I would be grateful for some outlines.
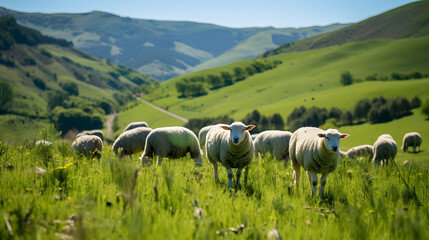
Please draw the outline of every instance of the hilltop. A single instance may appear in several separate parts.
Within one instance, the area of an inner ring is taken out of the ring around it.
[[[95,122],[91,122],[97,115],[97,126],[101,127],[104,120],[104,115],[116,110],[130,98],[133,90],[156,83],[155,79],[122,65],[117,65],[73,48],[71,42],[42,35],[37,31],[18,25],[12,17],[0,17],[0,81],[3,93],[12,92],[13,99],[2,103],[0,110],[0,140],[13,142],[22,140],[23,135],[30,138],[38,135],[37,127],[47,124],[48,120],[56,122],[57,127],[64,131],[73,128],[80,130],[90,127],[94,127]],[[58,117],[72,116],[73,109],[79,109],[74,116],[87,117],[85,121],[79,123],[79,118],[75,118],[68,126],[60,126]],[[3,89],[12,89],[7,91]]]
[[[280,45],[319,34],[339,29],[348,25],[344,24],[336,24],[329,26],[317,26],[299,29],[293,28],[278,29],[272,28],[248,28],[238,29],[209,24],[190,22],[143,20],[117,16],[112,14],[98,11],[79,14],[46,14],[17,12],[0,7],[0,15],[10,15],[16,18],[21,25],[33,28],[47,35],[72,41],[76,48],[105,59],[109,59],[113,62],[122,64],[148,74],[162,81],[192,71],[224,65],[233,61],[255,57],[259,54]]]
[[[395,39],[420,37],[429,35],[429,1],[418,1],[400,7],[370,18],[363,21],[343,28],[336,31],[323,34],[310,38],[292,43],[287,43],[277,48],[265,52],[260,56],[265,57],[287,52],[306,51],[306,50],[322,48],[354,42],[366,41],[373,39]]]

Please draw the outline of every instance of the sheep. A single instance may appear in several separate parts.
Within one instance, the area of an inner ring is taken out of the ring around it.
[[[92,158],[95,156],[99,159],[101,158],[101,154],[103,146],[103,143],[100,137],[93,135],[84,135],[77,138],[76,139],[72,144],[72,148],[79,154],[83,154],[88,158]]]
[[[259,133],[254,133],[256,134],[251,134],[252,141],[253,141],[258,137]]]
[[[189,152],[191,156],[195,162],[195,165],[199,167],[203,166],[202,152],[200,147],[199,142],[195,134],[190,130],[186,128],[182,127],[165,127],[152,130],[147,137],[146,140],[144,151],[140,158],[143,166],[145,166],[151,163],[154,155],[158,156],[157,166],[162,164],[162,158],[166,157],[176,159],[183,157]]]
[[[211,128],[212,126],[213,128],[213,125],[209,125],[204,127],[199,131],[198,137],[200,144],[200,146],[202,149],[204,145],[205,147],[206,137],[206,136],[208,132]]]
[[[405,134],[403,138],[403,143],[401,149],[404,151],[402,152],[406,152],[408,151],[408,147],[412,146],[413,148],[413,152],[416,153],[416,148],[418,147],[420,152],[420,146],[422,142],[422,138],[420,134],[417,132],[412,132]]]
[[[328,174],[336,169],[338,165],[340,155],[339,142],[340,138],[346,138],[350,135],[341,133],[336,129],[329,129],[325,131],[321,129],[312,127],[301,127],[292,134],[289,145],[289,152],[293,169],[293,176],[295,184],[298,188],[299,183],[301,166],[307,171],[307,176],[312,186],[312,196],[316,195],[318,180],[317,173],[322,173],[319,192],[320,197],[324,197],[324,191]]]
[[[52,142],[45,140],[39,140],[35,142],[35,146],[38,146],[42,144],[46,146],[47,147],[49,147],[52,143]]]
[[[148,124],[146,122],[142,121],[138,121],[136,122],[132,122],[127,125],[124,129],[123,132],[125,132],[132,129],[139,127],[148,127]]]
[[[230,125],[220,124],[213,126],[207,134],[206,141],[206,155],[213,168],[214,172],[215,180],[219,182],[218,171],[218,161],[227,169],[228,179],[228,191],[232,186],[233,173],[232,168],[238,168],[236,175],[236,186],[240,187],[240,178],[244,167],[246,167],[245,176],[245,182],[246,182],[248,171],[248,165],[252,162],[254,155],[254,146],[249,131],[256,127],[253,125],[246,125],[241,122],[234,122]]]
[[[89,130],[81,132],[76,135],[76,139],[80,137],[80,136],[87,135],[93,135],[98,136],[103,142],[104,138],[103,133],[101,130]]]
[[[289,154],[289,143],[292,133],[288,131],[269,130],[260,133],[254,141],[255,151],[260,157],[265,155],[268,151],[276,160],[284,160],[284,166],[286,167],[288,162]]]
[[[151,128],[143,127],[138,127],[127,131],[120,134],[112,145],[112,149],[117,155],[119,151],[121,160],[125,155],[129,155],[131,157],[132,154],[140,152],[144,150],[145,144],[146,139],[148,135],[152,130]]]
[[[369,156],[369,159],[372,159],[374,154],[373,151],[373,146],[369,145],[359,145],[361,146],[357,146],[350,149],[344,155],[350,159],[354,159],[358,157],[367,156]]]
[[[388,160],[391,159],[393,161],[397,153],[397,145],[391,135],[387,134],[382,134],[384,135],[379,136],[373,146],[374,150],[374,155],[372,159],[372,160],[376,165],[380,165],[385,163],[388,164]]]

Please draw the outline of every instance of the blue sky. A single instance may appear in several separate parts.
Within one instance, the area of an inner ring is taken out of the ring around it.
[[[142,19],[190,21],[209,23],[230,27],[264,27],[271,26],[279,28],[288,27],[305,27],[317,25],[326,25],[334,23],[351,23],[358,22],[392,9],[414,1],[406,0],[148,0],[21,0],[0,0],[0,6],[17,11],[49,13],[79,13],[90,12],[95,10],[107,12],[126,17]]]

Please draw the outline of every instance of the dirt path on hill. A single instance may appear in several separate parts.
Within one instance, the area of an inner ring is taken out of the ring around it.
[[[106,137],[111,138],[113,133],[113,122],[117,114],[118,113],[114,112],[110,114],[109,113],[108,118],[106,124],[107,126]]]
[[[160,111],[164,112],[164,113],[169,115],[186,123],[188,122],[188,119],[184,118],[173,113],[168,111],[153,104],[137,96],[135,96],[136,99]]]

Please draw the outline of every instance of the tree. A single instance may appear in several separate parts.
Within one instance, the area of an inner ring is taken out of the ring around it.
[[[13,101],[14,94],[12,86],[7,82],[0,81],[0,113],[1,113],[7,110],[9,106],[9,103]]]
[[[49,109],[53,109],[57,106],[63,106],[65,102],[68,98],[68,95],[63,92],[57,91],[50,94],[49,93],[48,101],[48,105]]]
[[[341,117],[341,121],[343,125],[353,125],[353,116],[351,112],[349,111],[345,112],[344,112]]]
[[[234,82],[232,76],[229,72],[224,71],[222,72],[221,73],[221,77],[223,78],[224,86],[229,86],[234,84]]]
[[[371,108],[371,104],[369,100],[367,99],[363,99],[361,100],[355,104],[355,107],[353,111],[354,117],[357,120],[359,120],[363,118],[366,120],[367,120],[368,113]]]
[[[69,81],[65,82],[61,86],[64,91],[65,91],[70,95],[78,96],[79,94],[79,89],[77,84],[73,82]]]
[[[209,74],[207,77],[207,80],[210,85],[211,85],[211,89],[217,89],[223,87],[224,85],[223,79],[216,75]]]
[[[422,103],[419,97],[415,96],[411,101],[411,108],[418,108],[420,107]]]
[[[351,73],[348,71],[345,72],[340,75],[340,83],[345,86],[350,85],[351,85],[353,81],[353,77]]]
[[[422,106],[421,112],[428,118],[429,118],[429,98]]]
[[[239,67],[235,67],[233,71],[234,71],[235,82],[236,81],[241,81],[245,79],[246,78],[246,74],[244,70],[243,69]]]
[[[328,117],[331,118],[335,118],[336,121],[339,121],[340,120],[343,113],[339,108],[335,107],[333,107],[329,112]]]
[[[284,121],[280,114],[279,113],[275,113],[275,115],[274,113],[270,120],[271,125],[274,126],[275,129],[279,130],[283,130],[284,128]]]

